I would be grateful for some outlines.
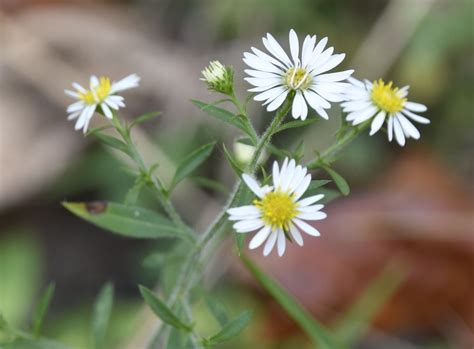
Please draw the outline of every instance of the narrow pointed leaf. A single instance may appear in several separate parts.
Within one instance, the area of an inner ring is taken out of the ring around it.
[[[94,135],[103,143],[108,146],[121,151],[128,155],[128,149],[126,144],[120,140],[112,136],[110,136],[100,132],[95,132]]]
[[[39,302],[35,311],[33,319],[33,337],[38,338],[40,334],[42,325],[52,299],[54,294],[55,286],[54,281],[48,285]]]
[[[92,333],[94,345],[96,349],[100,349],[104,347],[103,346],[110,317],[112,309],[114,293],[114,289],[111,283],[106,283],[101,289],[96,299],[93,310],[92,327]]]
[[[323,166],[324,170],[331,176],[341,193],[346,196],[350,193],[350,189],[348,184],[347,182],[341,175],[331,168],[327,166]]]
[[[242,260],[244,264],[253,276],[263,287],[280,305],[294,321],[298,324],[320,349],[338,349],[342,348],[341,344],[332,336],[326,328],[315,319],[290,295],[276,282],[266,275],[248,258],[244,255],[242,255]]]
[[[209,104],[196,100],[192,100],[192,103],[205,112],[209,115],[215,118],[232,125],[240,129],[245,133],[250,136],[248,128],[245,121],[239,115],[235,115],[232,113],[222,108],[217,107],[213,104]]]
[[[178,316],[174,314],[172,310],[168,308],[168,306],[157,297],[154,294],[151,290],[141,285],[139,287],[141,294],[145,301],[150,307],[153,312],[164,322],[174,327],[188,332],[192,330],[192,326],[183,322]]]
[[[85,220],[111,232],[121,235],[134,238],[164,238],[175,237],[191,240],[193,239],[188,232],[176,227],[170,220],[155,212],[142,208],[124,205],[116,203],[103,201],[97,202],[63,202],[63,206],[73,213]]]
[[[17,338],[12,342],[5,344],[0,345],[0,349],[68,349],[70,348],[58,342],[50,340],[44,339],[33,340],[26,338]]]
[[[219,192],[223,194],[228,194],[228,190],[227,189],[224,185],[219,182],[205,177],[195,176],[196,177],[192,177],[192,181],[199,186],[205,188],[210,189],[214,191]]]
[[[252,315],[252,311],[245,311],[235,318],[231,320],[225,325],[222,328],[218,333],[206,340],[208,346],[211,346],[225,342],[239,335],[243,331],[250,321]]]
[[[238,162],[234,157],[228,150],[225,145],[226,144],[223,144],[223,148],[224,154],[229,164],[236,174],[236,175],[240,177],[243,172],[243,170]]]
[[[161,112],[153,111],[154,112],[149,112],[141,115],[134,119],[132,123],[130,124],[129,129],[133,128],[135,126],[153,119],[161,115],[162,114]]]
[[[173,179],[173,183],[172,188],[178,183],[188,176],[200,165],[208,158],[212,151],[215,144],[214,142],[200,147],[187,156],[180,164],[177,168]]]

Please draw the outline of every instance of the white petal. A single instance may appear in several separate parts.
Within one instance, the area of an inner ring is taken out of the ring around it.
[[[299,208],[308,206],[320,200],[324,197],[324,194],[319,194],[317,195],[311,196],[301,200],[302,201],[298,201]]]
[[[260,78],[275,78],[281,76],[274,73],[261,71],[259,70],[245,69],[244,72],[253,77]]]
[[[280,169],[280,177],[278,185],[279,189],[281,186],[281,184],[283,179],[287,174],[287,170],[289,159],[287,156],[284,160]]]
[[[309,235],[314,236],[320,236],[320,235],[319,231],[310,225],[303,221],[296,218],[295,218],[292,220],[294,224],[295,224],[303,231]]]
[[[329,117],[327,113],[323,108],[319,107],[314,109],[316,110],[315,111],[323,118],[327,120]]]
[[[305,212],[298,214],[297,218],[305,220],[321,220],[326,218],[327,216],[327,214],[323,212],[317,211],[319,212],[313,212],[311,213]]]
[[[278,188],[280,183],[280,172],[279,168],[278,163],[279,162],[275,161],[274,160],[272,173],[273,183],[275,188]]]
[[[329,60],[334,52],[334,48],[330,47],[323,52],[314,60],[312,62],[309,66],[308,69],[314,73],[312,74],[319,74],[324,72],[320,71],[320,67],[324,66]]]
[[[299,61],[299,43],[298,38],[296,33],[292,28],[289,33],[289,37],[290,49],[291,55],[295,64],[296,65]]]
[[[307,189],[311,181],[311,175],[309,174],[307,175],[306,175],[294,192],[294,199],[295,201],[299,199],[304,193]]]
[[[283,191],[287,191],[292,179],[293,178],[296,165],[295,159],[291,159],[289,162],[284,174],[282,170],[282,173],[280,183],[281,188]]]
[[[378,110],[379,109],[375,106],[371,105],[370,106],[364,109],[350,113],[348,114],[346,119],[349,121],[352,121],[355,126],[356,122],[357,121],[362,122],[375,115]]]
[[[136,74],[131,74],[122,79],[117,82],[113,82],[111,88],[110,94],[125,90],[139,86],[140,77]]]
[[[402,112],[404,115],[415,121],[419,123],[425,124],[429,124],[430,122],[430,120],[426,118],[419,115],[413,113],[405,109],[403,109]]]
[[[255,194],[256,195],[261,198],[263,197],[263,194],[260,186],[256,180],[252,177],[249,175],[244,173],[242,176],[242,178],[247,185]]]
[[[259,94],[254,97],[254,100],[259,101],[263,101],[269,99],[273,100],[276,98],[285,91],[285,90],[286,89],[281,86],[277,86]]]
[[[107,118],[112,119],[113,117],[113,115],[109,107],[108,107],[106,103],[101,103],[101,107],[103,112],[104,112],[104,114]]]
[[[82,93],[84,93],[88,91],[81,85],[75,82],[73,82],[72,85],[75,89]]]
[[[359,80],[355,78],[351,77],[349,77],[348,80],[350,83],[357,87],[364,88],[365,90],[365,85]]]
[[[64,93],[67,95],[74,98],[78,99],[79,97],[79,93],[66,89],[65,88]]]
[[[278,236],[278,232],[276,231],[274,232],[272,232],[268,238],[266,243],[264,247],[263,254],[264,256],[268,256],[272,250],[274,246]]]
[[[289,226],[291,235],[296,243],[300,246],[303,246],[304,244],[301,234],[294,224],[290,224]]]
[[[302,108],[300,116],[301,116],[301,120],[306,120],[308,113],[308,107],[306,103],[306,102],[302,96],[302,102],[301,106]],[[300,94],[302,93],[300,92],[299,92]]]
[[[252,85],[258,87],[260,87],[272,85],[276,85],[281,84],[281,79],[280,77],[266,78],[251,78],[247,77],[243,79],[245,80]]]
[[[300,91],[298,91],[295,96],[293,101],[292,108],[292,116],[294,119],[298,119],[301,115],[303,108],[302,104],[306,103],[305,102],[302,96]]]
[[[67,120],[72,120],[77,118],[82,112],[82,111],[83,110],[72,113],[69,116],[68,114]]]
[[[397,117],[404,131],[405,132],[411,137],[415,139],[419,139],[420,137],[420,133],[416,127],[404,116],[400,113],[397,113]]]
[[[380,111],[375,117],[372,122],[371,125],[371,129],[370,134],[371,136],[377,132],[378,131],[379,131],[385,121],[386,113],[385,111]]]
[[[260,59],[265,60],[281,68],[285,71],[287,70],[287,67],[282,63],[278,60],[269,55],[262,51],[254,47],[251,47],[251,50],[255,53],[253,54],[257,55]]]
[[[295,168],[295,173],[290,184],[289,185],[289,192],[291,193],[298,188],[298,187],[301,183],[307,173],[307,167],[297,166],[296,170]]]
[[[280,257],[283,256],[284,253],[286,248],[286,237],[282,229],[279,229],[278,234],[277,250]]]
[[[322,204],[318,204],[314,205],[311,205],[302,207],[298,207],[298,211],[302,213],[313,213],[317,211],[319,211],[324,208],[324,205]]]
[[[277,75],[281,75],[283,72],[277,67],[268,62],[264,61],[260,59],[256,56],[252,54],[248,54],[250,55],[242,60],[249,66],[254,69],[263,71],[276,73]]]
[[[369,100],[362,100],[360,101],[346,102],[340,105],[343,107],[343,111],[347,113],[361,110],[369,107],[373,105],[373,103]]]
[[[67,107],[67,113],[71,113],[76,112],[84,108],[85,107],[85,103],[83,101],[79,101],[72,104]]]
[[[322,108],[327,109],[325,108],[330,108],[330,103],[325,100],[316,93],[310,90],[305,90],[303,93],[306,100],[311,107],[316,110],[318,108]]]
[[[316,41],[316,36],[311,36],[307,35],[303,43],[302,52],[302,67],[306,67],[307,63],[310,61],[312,52],[313,52],[315,43]]]
[[[272,101],[267,107],[267,111],[271,112],[277,109],[282,105],[285,100],[287,96],[289,91],[287,90],[286,90],[279,96]]]
[[[405,105],[405,107],[409,110],[416,112],[425,112],[427,109],[428,108],[424,105],[419,103],[411,102],[406,102]]]
[[[245,216],[249,215],[260,214],[260,210],[256,207],[252,205],[246,205],[244,206],[236,207],[228,209],[227,212],[229,215],[238,216]]]
[[[252,238],[249,244],[249,249],[253,249],[257,248],[262,245],[265,240],[267,239],[271,232],[271,227],[269,226],[265,226]]]
[[[90,86],[91,90],[92,88],[97,86],[98,84],[99,86],[99,78],[98,80],[97,76],[93,75],[90,78]]]
[[[339,81],[347,79],[354,71],[355,70],[345,70],[347,71],[342,71],[340,72],[317,75],[314,79],[315,82],[324,82]]]
[[[247,215],[243,217],[241,216],[230,215],[228,218],[229,221],[237,221],[248,220],[252,220],[256,219],[261,218],[261,213],[257,214]]]
[[[289,58],[285,52],[279,44],[275,39],[270,33],[267,33],[267,37],[262,39],[264,45],[270,53],[271,53],[277,58],[288,66],[288,67],[291,66],[291,62]]]
[[[323,88],[322,89],[319,85],[316,85],[311,88],[316,92],[324,99],[330,102],[333,102],[338,103],[344,101],[344,96],[343,98],[342,94],[329,92]]]
[[[387,126],[388,140],[391,142],[393,138],[393,120],[394,118],[391,114],[388,119]]]
[[[311,55],[309,62],[307,62],[307,66],[312,66],[319,58],[319,57],[323,51],[327,43],[328,39],[329,38],[325,37],[319,41],[315,47]]]
[[[397,141],[400,146],[404,146],[405,144],[405,138],[403,130],[399,122],[397,116],[393,117],[393,129],[394,127],[395,136]]]
[[[247,220],[243,220],[238,222],[233,225],[233,228],[239,233],[244,233],[253,231],[260,228],[260,227],[264,226],[264,224],[263,220],[259,218],[260,219]]]

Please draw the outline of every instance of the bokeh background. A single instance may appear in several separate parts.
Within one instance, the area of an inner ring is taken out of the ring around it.
[[[139,349],[140,338],[154,321],[143,309],[136,284],[152,286],[168,271],[146,256],[169,245],[169,241],[138,241],[111,235],[74,217],[61,206],[61,200],[123,200],[134,179],[122,170],[124,158],[77,132],[66,119],[65,107],[71,102],[62,92],[73,80],[85,85],[90,74],[105,74],[117,79],[134,72],[143,78],[141,88],[125,93],[127,105],[123,116],[130,118],[151,110],[163,110],[163,116],[134,132],[136,143],[150,163],[160,161],[160,173],[168,179],[180,159],[197,145],[216,138],[232,149],[236,134],[224,125],[210,119],[188,102],[191,98],[215,100],[199,80],[200,70],[213,58],[235,67],[237,90],[244,97],[242,53],[251,46],[261,47],[261,36],[270,31],[286,46],[288,29],[329,37],[336,51],[348,53],[342,66],[355,69],[357,78],[393,80],[398,85],[411,85],[410,99],[426,104],[432,125],[421,125],[422,140],[409,142],[404,148],[388,143],[384,134],[364,135],[347,150],[335,167],[350,181],[352,194],[328,204],[329,218],[318,225],[323,237],[309,241],[303,250],[292,246],[284,258],[251,256],[310,311],[329,326],[335,326],[371,281],[388,265],[396,264],[404,277],[387,302],[378,306],[376,298],[366,300],[365,307],[377,306],[376,317],[366,335],[353,341],[356,348],[472,348],[474,327],[473,114],[473,0],[314,1],[254,0],[122,0],[94,1],[2,0],[0,10],[0,310],[10,323],[26,328],[41,291],[51,281],[56,281],[56,292],[44,333],[77,349],[90,348],[90,318],[93,299],[106,280],[115,283],[116,300],[106,348]],[[234,314],[249,307],[257,310],[251,327],[226,348],[310,348],[308,340],[246,273],[237,258],[228,253],[220,253],[209,266],[204,285]],[[187,220],[203,228],[226,198],[187,180],[172,198]],[[341,111],[334,106],[331,119],[274,139],[279,146],[292,148],[303,138],[308,160],[314,149],[324,149],[333,139]],[[227,188],[235,181],[221,151],[216,151],[200,173],[222,181]],[[203,334],[217,327],[200,302],[194,307]],[[263,128],[270,117],[255,103],[248,104],[257,128]],[[140,198],[141,205],[155,208],[152,198],[143,193]],[[231,239],[225,249],[232,249]]]

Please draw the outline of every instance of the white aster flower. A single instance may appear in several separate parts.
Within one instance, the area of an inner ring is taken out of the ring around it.
[[[387,119],[387,126],[388,140],[391,142],[395,133],[395,138],[399,145],[404,146],[407,138],[420,139],[420,133],[417,128],[413,125],[412,121],[424,124],[429,124],[431,120],[414,113],[417,112],[424,112],[428,109],[425,105],[407,101],[407,98],[409,86],[405,86],[400,89],[398,87],[394,87],[392,81],[387,84],[381,79],[373,82],[366,80],[362,82],[354,78],[350,78],[351,87],[346,90],[345,94],[346,98],[346,102],[342,103],[343,111],[348,113],[346,120],[350,122],[354,125],[360,124],[372,118],[370,136],[380,130]]]
[[[111,82],[108,77],[101,77],[91,76],[88,90],[77,83],[71,84],[76,91],[65,90],[66,94],[78,100],[67,107],[68,120],[77,119],[75,126],[75,130],[83,129],[86,134],[91,118],[99,105],[106,118],[112,119],[113,115],[111,109],[117,110],[121,107],[125,106],[123,97],[116,94],[118,92],[132,88],[137,87],[140,80],[140,76],[132,74],[116,82]]]
[[[326,218],[326,214],[320,211],[325,205],[315,203],[323,198],[322,194],[300,199],[308,188],[311,181],[311,174],[307,174],[307,168],[297,165],[295,160],[286,158],[280,169],[276,161],[273,165],[273,186],[260,186],[256,180],[249,175],[243,174],[242,179],[258,198],[252,204],[228,209],[229,220],[237,222],[232,227],[239,233],[246,233],[259,230],[249,242],[249,248],[254,249],[260,246],[266,241],[263,251],[264,256],[269,255],[276,243],[279,257],[284,254],[286,247],[286,237],[291,237],[298,245],[303,246],[303,240],[300,230],[312,236],[319,236],[320,232],[304,221],[320,220]]]
[[[339,102],[343,101],[341,94],[350,84],[342,82],[352,74],[353,70],[349,70],[333,73],[326,73],[341,63],[346,54],[333,54],[334,48],[332,47],[325,49],[328,40],[325,36],[316,44],[316,36],[306,36],[300,53],[299,40],[293,28],[289,33],[291,60],[272,35],[268,33],[262,40],[270,55],[252,46],[252,53],[248,52],[244,53],[244,62],[253,69],[244,70],[250,76],[244,79],[255,87],[248,90],[259,93],[253,98],[257,101],[264,101],[268,111],[273,111],[280,107],[290,92],[294,91],[295,95],[292,106],[292,118],[305,120],[308,114],[308,104],[322,117],[327,120],[328,116],[325,110],[331,107],[330,102]]]

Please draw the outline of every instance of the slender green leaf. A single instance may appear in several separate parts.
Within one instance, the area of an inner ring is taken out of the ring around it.
[[[326,204],[340,197],[342,195],[341,194],[339,190],[323,188],[321,188],[317,190],[318,195],[319,194],[323,194],[324,196],[324,198],[319,202],[318,203]]]
[[[187,239],[192,239],[187,232],[175,226],[170,220],[155,212],[142,208],[124,205],[116,203],[103,201],[97,202],[63,202],[63,204],[68,210],[87,221],[107,230],[124,236],[136,238],[153,238],[176,237]]]
[[[329,183],[331,183],[331,180],[312,180],[306,192],[305,191],[305,196],[312,196],[317,194],[321,191],[319,189]]]
[[[171,187],[173,187],[178,183],[188,176],[203,162],[209,157],[212,151],[215,144],[214,142],[202,146],[197,149],[190,154],[179,164],[177,168],[173,179],[173,183]]]
[[[335,332],[336,336],[348,344],[354,343],[361,339],[369,328],[372,320],[394,294],[406,277],[395,264],[389,263],[359,296],[353,305],[344,314],[341,318],[336,321]]]
[[[92,335],[95,349],[99,349],[103,348],[103,346],[110,317],[112,309],[114,293],[114,289],[112,284],[106,283],[101,289],[96,299],[93,310],[92,327]]]
[[[193,347],[190,343],[188,333],[184,332],[183,332],[175,328],[171,328],[170,334],[168,339],[166,348],[169,349],[192,349]]]
[[[141,285],[139,287],[141,294],[145,301],[150,307],[155,314],[164,322],[174,327],[188,332],[192,330],[192,326],[181,321],[166,304],[157,298],[151,290]]]
[[[192,100],[193,105],[194,104],[203,111],[215,118],[232,125],[240,129],[250,136],[249,132],[248,127],[245,120],[240,116],[232,113],[222,108],[216,107],[215,105],[196,100]]]
[[[310,118],[303,121],[299,120],[292,121],[285,123],[278,128],[275,132],[274,134],[275,134],[288,129],[301,127],[313,124],[314,123],[319,119],[316,118]]]
[[[39,302],[35,311],[33,318],[33,337],[38,338],[40,334],[43,321],[47,312],[53,296],[54,294],[55,286],[54,281],[48,285]]]
[[[100,132],[95,132],[94,134],[100,141],[106,145],[123,152],[128,155],[128,148],[126,144],[122,141],[112,136],[110,136]]]
[[[212,296],[208,295],[210,294],[206,294],[205,293],[204,298],[209,309],[212,314],[221,326],[225,326],[229,321],[226,310],[225,309],[223,305]]]
[[[350,193],[350,189],[348,184],[347,182],[341,175],[331,168],[327,166],[323,166],[324,170],[331,176],[341,193],[346,196]]]
[[[288,151],[284,149],[281,149],[272,144],[268,144],[267,146],[267,150],[272,154],[276,156],[281,159],[285,158],[286,157],[292,158],[293,157],[291,153],[291,152]]]
[[[154,111],[152,112],[144,113],[133,120],[129,127],[129,129],[133,128],[135,126],[143,123],[153,119],[161,115],[162,113],[160,112]]]
[[[222,328],[218,333],[206,340],[206,345],[211,346],[225,342],[239,335],[249,323],[252,316],[252,311],[245,311],[235,318],[231,320],[225,325]]]
[[[262,272],[251,260],[244,255],[242,255],[243,262],[246,267],[254,277],[271,295],[282,307],[288,314],[306,333],[321,349],[337,349],[342,348],[340,343],[336,341],[336,340],[323,325],[317,322],[305,309],[276,282]]]
[[[238,176],[240,177],[243,172],[243,170],[240,165],[239,163],[234,157],[227,149],[224,143],[223,146],[223,150],[226,158],[231,167],[237,175]]]
[[[145,182],[141,175],[136,180],[134,184],[128,191],[125,197],[124,202],[125,205],[130,206],[134,205],[137,203],[139,195],[140,195],[141,191],[145,185]]]
[[[219,192],[223,194],[227,194],[228,192],[227,188],[224,185],[217,181],[205,177],[195,176],[197,177],[192,177],[192,181],[199,186],[203,187],[204,188],[210,189],[214,191]]]

